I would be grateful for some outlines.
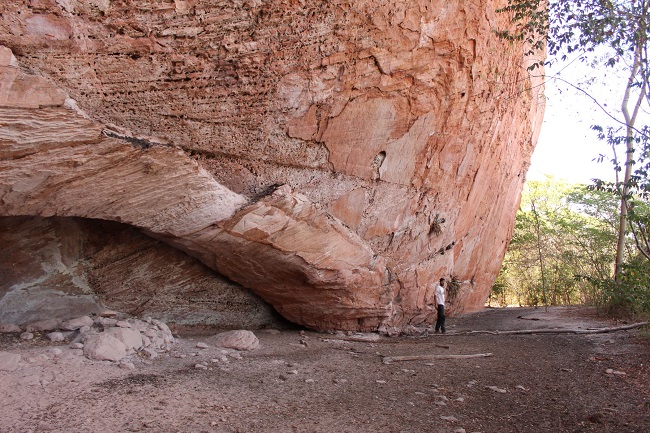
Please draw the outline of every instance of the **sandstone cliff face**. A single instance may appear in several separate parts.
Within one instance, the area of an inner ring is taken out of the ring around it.
[[[433,319],[427,305],[431,285],[442,275],[459,282],[451,311],[476,311],[484,303],[508,243],[521,188],[543,114],[541,87],[531,86],[520,47],[503,43],[491,32],[506,20],[493,12],[502,4],[486,0],[471,2],[415,1],[405,2],[189,1],[31,0],[3,5],[0,25],[0,177],[0,215],[70,216],[111,220],[133,225],[197,258],[220,273],[259,294],[290,320],[318,329],[396,330]]]

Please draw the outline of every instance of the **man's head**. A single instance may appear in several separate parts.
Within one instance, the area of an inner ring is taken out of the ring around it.
[[[445,278],[440,278],[439,282],[440,282],[441,285],[445,283]]]

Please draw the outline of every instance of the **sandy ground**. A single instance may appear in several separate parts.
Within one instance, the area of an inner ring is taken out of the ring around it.
[[[376,341],[348,341],[357,337],[378,339],[376,335],[348,336],[348,340],[298,329],[255,331],[262,346],[251,352],[229,352],[210,344],[210,335],[180,334],[172,351],[153,360],[136,359],[135,370],[122,369],[111,363],[89,360],[77,355],[64,344],[47,342],[43,338],[25,342],[13,334],[0,335],[0,350],[21,354],[23,361],[14,372],[0,371],[0,432],[462,432],[650,432],[650,332],[641,330],[589,335],[571,334],[541,334],[523,335],[467,334],[466,331],[530,329],[583,329],[621,325],[596,317],[590,309],[565,307],[548,309],[489,309],[475,315],[448,319],[448,334],[415,337],[381,338]],[[384,362],[386,357],[418,355],[463,355],[488,353],[492,356],[464,359],[446,359]],[[52,355],[53,346],[62,349],[61,355]],[[209,345],[205,350],[195,347],[200,341]]]

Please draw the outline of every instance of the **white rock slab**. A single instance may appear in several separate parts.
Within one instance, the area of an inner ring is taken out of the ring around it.
[[[125,346],[127,350],[132,349],[140,349],[143,345],[143,341],[142,336],[139,331],[129,328],[113,327],[105,330],[105,333],[109,333],[122,342]]]
[[[95,360],[102,360],[117,361],[126,356],[126,346],[118,339],[114,336],[108,333],[102,333],[98,334],[90,335],[85,339],[83,353],[87,358]]]

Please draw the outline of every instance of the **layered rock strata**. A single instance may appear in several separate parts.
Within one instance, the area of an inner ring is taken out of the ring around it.
[[[259,294],[289,319],[316,329],[396,330],[431,320],[430,285],[443,275],[454,280],[451,312],[480,309],[497,274],[511,231],[520,193],[542,116],[541,89],[527,73],[521,45],[506,45],[492,33],[508,19],[495,13],[500,3],[482,0],[470,4],[435,1],[388,2],[194,1],[66,1],[34,0],[3,5],[0,27],[1,44],[0,129],[0,215],[71,216],[112,220],[130,224],[192,255],[219,272]]]
[[[74,218],[5,217],[0,220],[0,323],[16,323],[20,325],[47,317],[69,317],[101,311],[106,307],[134,316],[145,317],[157,317],[179,329],[198,326],[223,329],[238,328],[282,327],[288,325],[268,304],[250,291],[225,278],[178,250],[142,234],[134,227],[109,221]]]

